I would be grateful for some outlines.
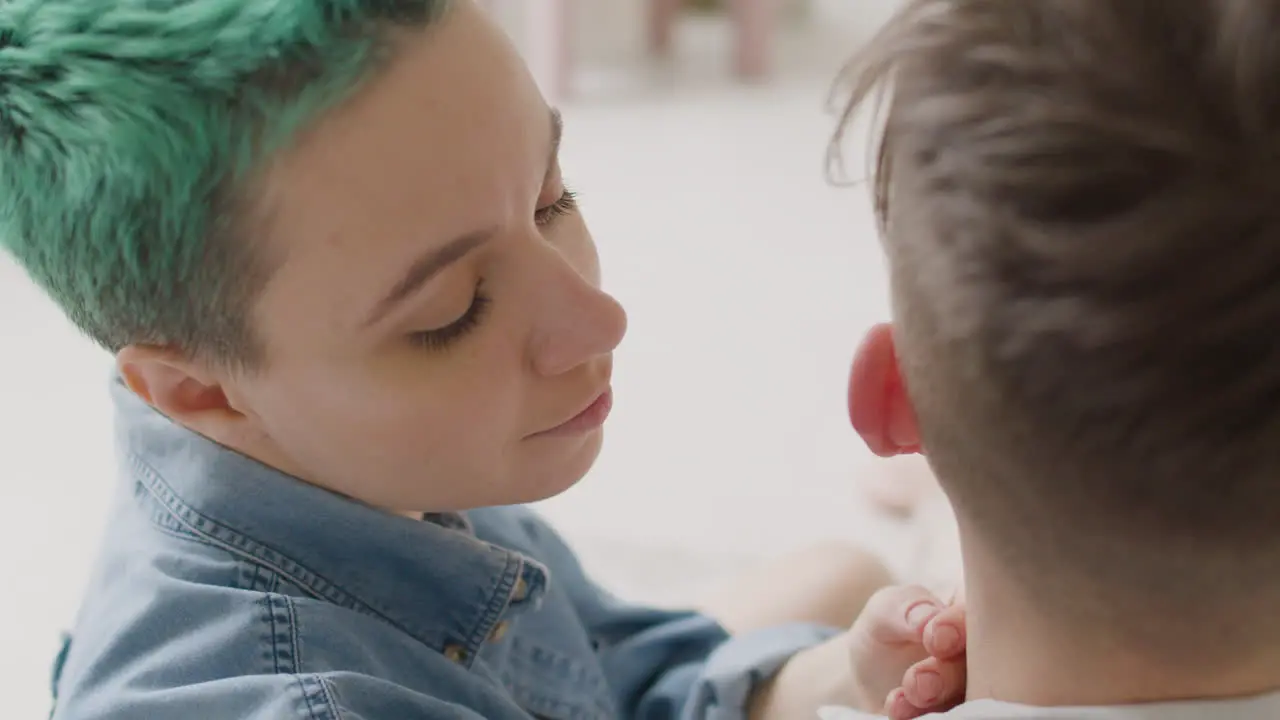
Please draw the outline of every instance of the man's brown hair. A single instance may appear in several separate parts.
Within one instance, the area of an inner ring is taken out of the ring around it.
[[[1042,601],[1092,614],[1132,607],[1212,613],[1223,593],[1276,599],[1280,585],[1280,41],[1280,1],[1267,0],[907,0],[903,9],[850,66],[844,128],[876,88],[884,91],[874,187],[876,208],[890,261],[900,359],[928,455],[959,514]]]

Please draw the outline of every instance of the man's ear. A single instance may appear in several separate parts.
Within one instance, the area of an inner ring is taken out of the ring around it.
[[[892,330],[889,324],[880,324],[870,330],[856,353],[850,375],[848,404],[851,423],[872,452],[882,457],[922,452],[917,422],[900,373]]]
[[[229,402],[223,376],[168,348],[154,346],[132,345],[119,351],[116,357],[117,367],[126,385],[137,395],[167,417],[215,441],[234,436],[247,418]]]

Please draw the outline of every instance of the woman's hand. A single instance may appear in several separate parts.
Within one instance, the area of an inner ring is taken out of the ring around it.
[[[750,715],[753,720],[779,720],[813,716],[823,706],[851,706],[861,711],[887,714],[893,720],[911,720],[925,714],[946,711],[963,701],[965,690],[965,655],[966,641],[963,605],[945,603],[921,587],[891,587],[875,593],[850,629],[829,641],[797,654],[753,698]]]
[[[946,711],[963,702],[966,688],[966,641],[964,605],[944,602],[923,588],[898,586],[885,589],[873,596],[847,636],[850,660],[859,709],[870,712],[882,712],[893,720],[911,720],[926,714]]]

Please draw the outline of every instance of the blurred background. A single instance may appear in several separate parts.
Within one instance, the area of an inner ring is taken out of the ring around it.
[[[602,458],[586,482],[542,508],[581,552],[589,567],[619,593],[662,603],[680,603],[705,584],[769,556],[817,541],[842,538],[874,548],[894,563],[904,562],[905,530],[871,512],[859,493],[860,478],[897,469],[869,457],[847,425],[845,384],[850,357],[865,327],[887,316],[886,282],[864,186],[833,188],[824,179],[824,155],[836,118],[826,110],[827,91],[843,62],[892,12],[894,0],[777,0],[776,14],[752,14],[772,0],[743,0],[736,15],[712,1],[691,2],[676,15],[665,54],[652,52],[663,33],[651,23],[657,0],[486,0],[525,54],[545,91],[562,107],[566,123],[563,165],[601,248],[606,285],[630,311],[631,330],[616,359],[616,406]],[[0,608],[0,677],[9,717],[34,718],[47,714],[49,669],[61,633],[72,622],[115,477],[106,389],[111,359],[78,335],[6,258],[0,257],[0,387],[6,427],[0,462],[0,558],[4,566]],[[854,133],[846,155],[855,174],[864,168],[865,133]]]

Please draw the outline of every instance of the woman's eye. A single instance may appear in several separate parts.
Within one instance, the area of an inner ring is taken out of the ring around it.
[[[443,350],[462,339],[480,324],[491,302],[482,285],[478,285],[470,305],[464,314],[452,323],[440,328],[412,333],[409,337],[415,345],[430,350]]]
[[[566,188],[563,193],[556,201],[549,205],[538,209],[535,213],[535,223],[539,226],[546,226],[551,224],[557,219],[577,212],[578,207],[575,193]]]

